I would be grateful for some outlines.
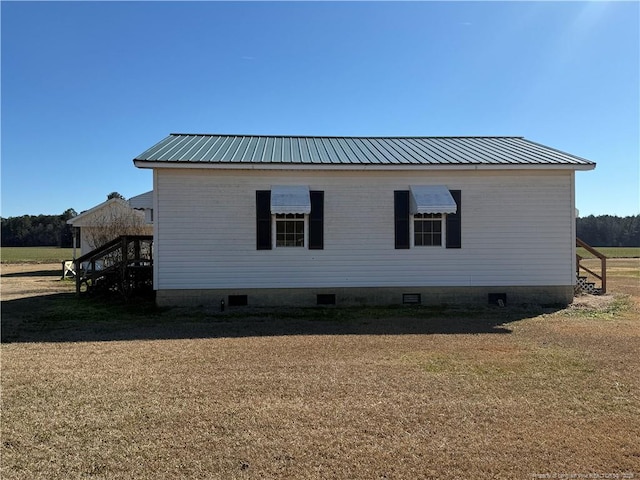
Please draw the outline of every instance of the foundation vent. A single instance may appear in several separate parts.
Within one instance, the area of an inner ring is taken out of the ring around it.
[[[507,294],[505,293],[489,293],[488,296],[488,303],[491,305],[496,305],[501,307],[506,306],[507,302]]]
[[[405,304],[413,305],[417,304],[421,304],[421,294],[417,293],[404,293],[402,296],[402,303]]]
[[[336,295],[334,294],[317,294],[317,305],[335,305],[336,303]]]
[[[248,304],[248,296],[246,295],[229,295],[228,298],[228,303],[229,307],[242,306],[247,306]]]

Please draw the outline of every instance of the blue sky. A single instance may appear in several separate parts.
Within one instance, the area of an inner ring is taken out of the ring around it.
[[[1,102],[2,166],[1,215],[58,214],[70,207],[82,212],[104,200],[113,190],[130,197],[152,189],[152,172],[135,168],[131,159],[172,132],[314,135],[518,135],[598,162],[597,170],[576,173],[576,202],[582,216],[597,214],[631,215],[640,213],[639,185],[640,141],[640,4],[636,2],[462,2],[356,3],[90,2],[2,2],[1,6],[2,38]]]

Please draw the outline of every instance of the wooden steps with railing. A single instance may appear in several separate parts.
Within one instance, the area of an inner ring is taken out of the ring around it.
[[[598,295],[606,293],[607,286],[606,265],[607,257],[597,250],[580,239],[576,237],[576,246],[581,247],[600,261],[599,273],[587,267],[583,262],[586,258],[576,253],[576,267],[577,283],[575,289],[577,293],[586,293]]]
[[[129,235],[119,237],[84,255],[75,260],[76,276],[76,294],[119,292],[126,297],[138,291],[152,291],[153,265],[152,247],[153,241],[153,236],[138,236]]]

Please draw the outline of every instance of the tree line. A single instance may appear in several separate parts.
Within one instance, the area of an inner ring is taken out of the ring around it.
[[[71,227],[65,222],[78,214],[71,208],[59,215],[26,215],[18,217],[1,218],[1,240],[2,246],[50,246],[73,247],[73,237]],[[577,236],[587,243],[594,246],[625,247],[640,247],[640,215],[624,217],[620,217],[608,215],[592,216],[577,218],[576,230]]]
[[[608,215],[595,216],[591,215],[583,218],[577,218],[576,229],[576,236],[588,244],[594,246],[619,247],[640,247],[640,215],[624,217],[620,217]]]
[[[25,215],[18,217],[1,218],[1,242],[2,246],[18,246],[22,247],[39,246],[48,246],[69,247],[73,247],[73,240],[72,227],[65,222],[77,215],[76,211],[71,208],[59,215]]]
[[[60,215],[25,215],[18,217],[0,218],[1,224],[1,246],[27,247],[36,246],[57,246],[63,248],[73,247],[73,236],[72,227],[65,222],[79,214],[73,208],[69,208]],[[126,200],[119,192],[114,191],[107,195],[107,200],[114,198]],[[78,245],[79,247],[79,238],[77,238]]]

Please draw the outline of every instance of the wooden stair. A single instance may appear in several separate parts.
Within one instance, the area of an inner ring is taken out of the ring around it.
[[[607,257],[596,249],[580,239],[576,237],[576,246],[581,247],[600,261],[600,271],[598,272],[590,269],[583,263],[586,258],[576,253],[576,271],[577,281],[575,287],[575,294],[582,294],[601,295],[606,293],[607,284],[606,269],[606,263]]]
[[[583,294],[600,295],[603,293],[601,288],[597,287],[595,282],[591,282],[587,276],[580,276],[580,274],[577,278],[577,282],[575,288],[575,294]]]
[[[153,291],[153,258],[152,254],[153,236],[136,236],[130,235],[117,238],[75,260],[76,276],[76,291],[77,295],[117,292],[126,297],[136,293]]]

